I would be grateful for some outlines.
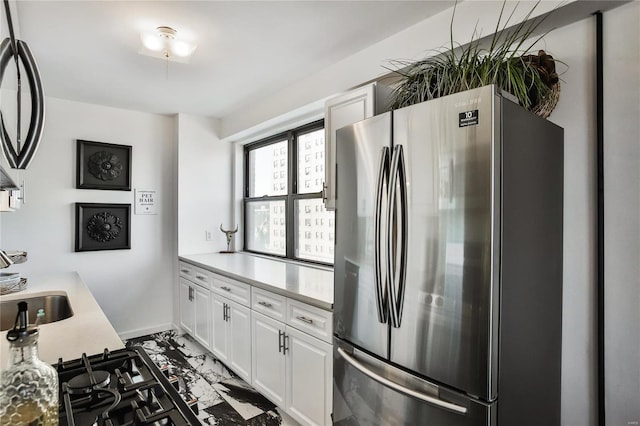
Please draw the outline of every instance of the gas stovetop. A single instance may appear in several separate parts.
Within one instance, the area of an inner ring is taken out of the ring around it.
[[[141,347],[135,347],[113,351],[105,350],[103,354],[88,356],[83,354],[82,358],[71,361],[60,361],[55,365],[59,379],[59,425],[84,426],[93,425],[102,426],[131,425],[196,425],[200,424],[193,410],[180,396],[173,384],[177,382],[177,378],[171,378],[158,369]]]

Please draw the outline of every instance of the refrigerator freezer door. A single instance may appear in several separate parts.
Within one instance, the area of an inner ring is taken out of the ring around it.
[[[386,113],[337,130],[337,188],[336,211],[336,245],[334,267],[334,334],[382,357],[388,357],[388,329],[387,320],[388,312],[385,257],[386,218],[387,190],[391,140],[391,113]]]
[[[436,381],[487,401],[493,401],[497,395],[495,375],[497,328],[494,297],[498,296],[494,286],[498,276],[493,276],[498,260],[498,233],[499,145],[494,142],[494,132],[498,131],[495,120],[499,106],[492,85],[483,88],[445,97],[394,111],[394,146],[402,145],[405,157],[408,218],[407,265],[401,323],[391,331],[391,361]]]
[[[339,340],[334,340],[334,407],[333,417],[334,425],[427,425],[450,426],[488,426],[495,425],[496,403],[482,403],[457,393],[446,390],[426,381],[402,371],[364,353]]]

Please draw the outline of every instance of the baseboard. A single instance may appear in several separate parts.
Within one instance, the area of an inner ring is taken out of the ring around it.
[[[123,332],[118,334],[121,340],[126,340],[147,335],[164,331],[167,331],[175,328],[175,324],[171,323],[164,324],[148,328],[134,330]]]

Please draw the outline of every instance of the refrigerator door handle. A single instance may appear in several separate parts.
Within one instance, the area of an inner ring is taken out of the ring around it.
[[[391,166],[389,188],[388,218],[387,251],[387,272],[390,291],[391,325],[396,328],[400,327],[402,318],[404,298],[407,261],[408,231],[408,216],[406,170],[403,149],[403,145],[395,145]],[[400,186],[400,205],[399,218],[397,217],[396,204],[397,195],[396,186]],[[396,252],[400,254],[398,275],[396,284]],[[398,229],[398,218],[400,222],[400,229]]]
[[[338,346],[337,351],[345,360],[345,361],[365,375],[385,386],[403,394],[416,398],[429,404],[461,414],[467,414],[467,408],[462,406],[433,397],[409,388],[383,377],[368,369],[352,356],[348,354],[345,350]]]
[[[382,275],[382,270],[381,233],[383,229],[382,225],[383,213],[382,215],[383,201],[383,197],[386,192],[385,185],[388,189],[389,171],[389,147],[383,147],[381,153],[377,181],[375,206],[374,247],[375,288],[378,316],[378,322],[383,323],[388,323],[388,286],[387,282],[382,282],[388,278]]]

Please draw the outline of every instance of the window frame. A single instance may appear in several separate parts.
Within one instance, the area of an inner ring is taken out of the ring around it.
[[[310,199],[323,199],[323,191],[308,193],[298,193],[298,155],[297,138],[302,135],[323,129],[325,124],[324,119],[318,120],[246,145],[244,147],[244,171],[243,175],[244,183],[243,203],[244,251],[266,256],[313,264],[333,267],[333,263],[319,261],[296,257],[295,255],[298,242],[296,236],[295,206],[297,200]],[[286,248],[284,256],[277,254],[248,249],[247,240],[247,203],[262,201],[285,201],[285,221],[286,229],[285,244]],[[250,197],[249,162],[250,151],[283,141],[287,141],[287,171],[288,175],[287,182],[287,195],[259,196]]]

